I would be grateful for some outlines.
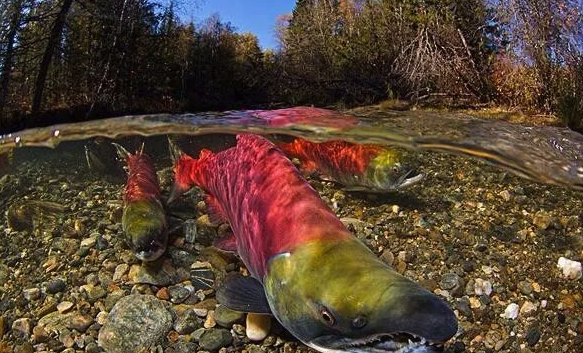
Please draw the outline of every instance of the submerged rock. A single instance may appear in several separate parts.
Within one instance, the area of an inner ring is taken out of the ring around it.
[[[216,351],[231,344],[233,339],[231,334],[229,330],[223,329],[211,328],[204,332],[199,341],[200,348],[204,350],[212,351]]]
[[[568,259],[564,257],[560,257],[558,261],[557,266],[561,269],[562,273],[565,278],[574,280],[582,278],[582,263]]]
[[[172,317],[170,313],[166,308],[162,301],[151,295],[129,295],[119,300],[110,312],[104,325],[99,332],[98,339],[99,344],[107,353],[123,353],[140,352],[162,341],[168,332],[172,327]]]

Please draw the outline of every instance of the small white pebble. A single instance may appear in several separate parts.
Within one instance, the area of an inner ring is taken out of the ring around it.
[[[400,210],[400,207],[397,205],[393,205],[392,207],[392,211],[394,214],[398,214]]]
[[[582,263],[568,259],[564,257],[560,257],[558,261],[557,265],[562,271],[564,277],[568,279],[575,280],[582,278]]]
[[[541,303],[541,308],[546,308],[548,304],[548,301],[546,300],[542,300]]]
[[[253,341],[260,341],[266,338],[270,331],[271,327],[271,316],[269,315],[253,313],[248,313],[246,320],[246,334],[249,339]]]
[[[492,285],[490,281],[481,279],[482,278],[476,278],[474,282],[474,290],[476,295],[484,295],[484,294],[489,296],[492,292]]]
[[[513,320],[517,318],[518,317],[519,309],[519,305],[515,303],[510,303],[506,308],[504,312],[501,316],[501,317]]]

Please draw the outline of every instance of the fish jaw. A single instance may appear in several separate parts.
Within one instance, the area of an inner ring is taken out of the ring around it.
[[[167,224],[165,214],[163,207],[159,201],[154,199],[130,203],[124,207],[122,219],[122,226],[126,239],[128,245],[138,259],[147,262],[156,260],[166,251],[168,234],[167,233]]]
[[[396,149],[386,149],[371,160],[365,172],[362,184],[369,187],[373,191],[383,192],[400,190],[411,186],[424,179],[425,175],[421,173],[417,174],[415,172],[416,168],[412,167],[415,163],[412,162],[410,153]]]
[[[412,281],[398,274],[380,260],[355,238],[344,241],[316,241],[299,247],[287,253],[278,255],[270,260],[264,283],[266,293],[272,313],[287,330],[307,345],[322,352],[347,352],[370,353],[393,352],[404,353],[439,352],[445,342],[457,332],[457,318],[447,304],[439,298]]]
[[[385,353],[389,352],[398,353],[437,353],[443,351],[443,344],[427,344],[426,339],[404,334],[378,334],[356,340],[350,339],[346,339],[342,337],[333,335],[329,336],[323,336],[306,344],[310,347],[318,351],[326,353],[341,353],[345,352],[358,353]]]

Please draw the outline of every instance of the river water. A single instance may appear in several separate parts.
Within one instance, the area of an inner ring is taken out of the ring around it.
[[[399,147],[417,155],[426,178],[413,187],[385,195],[347,192],[336,184],[310,177],[311,183],[343,221],[381,258],[448,301],[459,317],[460,331],[445,348],[452,352],[530,351],[543,352],[579,352],[583,345],[583,299],[581,295],[581,279],[567,279],[556,266],[560,257],[581,262],[583,255],[583,235],[581,216],[583,180],[583,135],[564,128],[518,125],[496,120],[484,120],[460,113],[376,110],[352,114],[306,107],[288,109],[130,116],[32,129],[0,137],[0,204],[5,216],[0,227],[0,351],[98,351],[98,333],[115,301],[132,293],[152,294],[176,307],[180,302],[176,287],[191,289],[194,279],[181,273],[206,264],[215,271],[239,269],[236,259],[209,256],[203,249],[212,243],[206,238],[222,231],[205,223],[201,197],[196,193],[176,206],[169,249],[162,267],[171,269],[167,277],[144,277],[139,263],[119,238],[121,201],[125,172],[110,142],[118,142],[132,152],[144,145],[157,167],[164,194],[172,181],[172,167],[166,137],[170,135],[194,154],[204,147],[217,151],[233,146],[235,133],[254,133],[269,137],[287,135],[316,141],[339,140]],[[267,339],[255,343],[244,337],[244,319],[216,325],[208,312],[214,310],[214,292],[208,288],[197,294],[196,330],[188,332],[174,326],[159,337],[154,348],[169,352],[219,350],[204,344],[202,337],[213,330],[229,329],[233,338],[223,343],[228,351],[288,352],[308,349],[276,326]],[[20,207],[30,210],[20,223],[10,222],[9,214]],[[518,318],[506,317],[510,303],[519,305]],[[187,225],[198,228],[197,239],[190,242]],[[184,308],[173,312],[180,319]],[[66,324],[73,316],[78,324]]]

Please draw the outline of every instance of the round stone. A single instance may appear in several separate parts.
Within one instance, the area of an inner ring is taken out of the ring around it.
[[[134,294],[125,297],[119,300],[110,312],[104,325],[99,332],[98,339],[99,345],[104,348],[107,353],[116,353],[135,352],[143,350],[147,350],[151,347],[163,341],[166,335],[172,327],[172,315],[166,308],[162,301],[151,295],[147,295]]]
[[[231,334],[229,330],[224,329],[214,328],[210,328],[204,332],[204,334],[200,337],[199,344],[202,350],[212,351],[216,351],[231,344],[233,339]]]

